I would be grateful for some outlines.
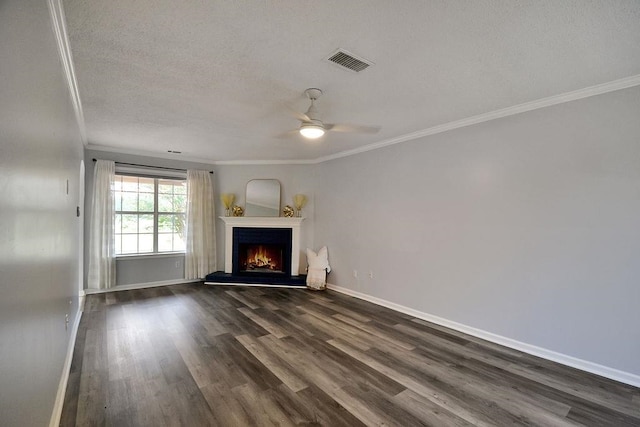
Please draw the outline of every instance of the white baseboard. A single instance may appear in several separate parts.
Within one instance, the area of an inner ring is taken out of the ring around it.
[[[640,376],[634,374],[584,360],[499,335],[416,310],[395,303],[346,288],[332,284],[326,284],[329,289],[351,296],[424,320],[479,338],[558,363],[640,388]]]
[[[69,339],[65,361],[63,366],[62,373],[54,404],[52,415],[50,421],[50,427],[55,427],[59,426],[66,392],[75,345],[79,326],[82,315],[82,304],[79,302],[75,321],[73,323]]]
[[[171,280],[152,282],[125,285],[121,285],[106,289],[85,289],[84,292],[85,295],[112,292],[131,290],[165,286],[190,283],[201,282],[204,280],[202,279],[179,279],[175,280]]]

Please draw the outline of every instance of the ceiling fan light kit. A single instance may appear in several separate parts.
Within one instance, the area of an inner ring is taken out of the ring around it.
[[[300,134],[306,138],[311,139],[315,139],[319,138],[324,135],[325,131],[322,126],[310,123],[303,123],[299,130]]]

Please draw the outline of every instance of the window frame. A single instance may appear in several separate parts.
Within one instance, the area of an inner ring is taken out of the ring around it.
[[[122,233],[122,224],[120,230],[114,229],[114,245],[116,238],[128,235],[152,234],[153,242],[153,252],[139,252],[139,238],[138,236],[137,252],[116,253],[116,258],[152,257],[159,257],[177,255],[184,255],[186,252],[186,248],[182,250],[159,251],[159,242],[161,234],[175,234],[175,233],[159,232],[160,224],[159,218],[163,215],[176,216],[182,216],[186,224],[186,208],[187,203],[186,199],[187,193],[185,184],[185,202],[184,211],[174,211],[167,212],[159,210],[159,198],[160,194],[159,189],[162,181],[187,182],[186,177],[151,175],[129,172],[120,172],[116,171],[115,177],[126,177],[143,178],[153,180],[153,211],[139,211],[122,210],[122,203],[121,210],[115,209],[116,204],[115,196],[117,192],[124,192],[123,188],[117,190],[114,185],[113,191],[114,197],[114,209],[115,215],[134,215],[138,216],[138,226],[137,233]],[[150,215],[153,219],[153,233],[140,233],[139,224],[139,215]],[[141,193],[138,186],[138,200]],[[122,250],[122,239],[120,242],[120,250]]]

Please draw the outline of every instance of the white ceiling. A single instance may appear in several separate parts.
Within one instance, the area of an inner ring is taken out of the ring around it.
[[[89,147],[167,156],[167,150],[183,151],[177,158],[217,161],[252,160],[313,160],[395,140],[412,133],[513,106],[621,79],[640,75],[640,1],[484,1],[292,0],[286,1],[170,0],[64,0],[68,31],[82,105]],[[302,92],[309,87],[318,87],[325,91],[317,106],[326,122],[382,126],[378,134],[331,133],[312,143],[297,135],[281,136],[300,125],[289,109],[305,112],[308,103]],[[376,63],[361,73],[348,72],[324,60],[339,47]]]

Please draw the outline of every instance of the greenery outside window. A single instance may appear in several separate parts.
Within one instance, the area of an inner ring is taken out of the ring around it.
[[[187,193],[186,188],[186,180],[123,175],[116,174],[114,191],[116,216],[115,221],[115,245],[116,255],[147,254],[185,251],[185,217]]]

